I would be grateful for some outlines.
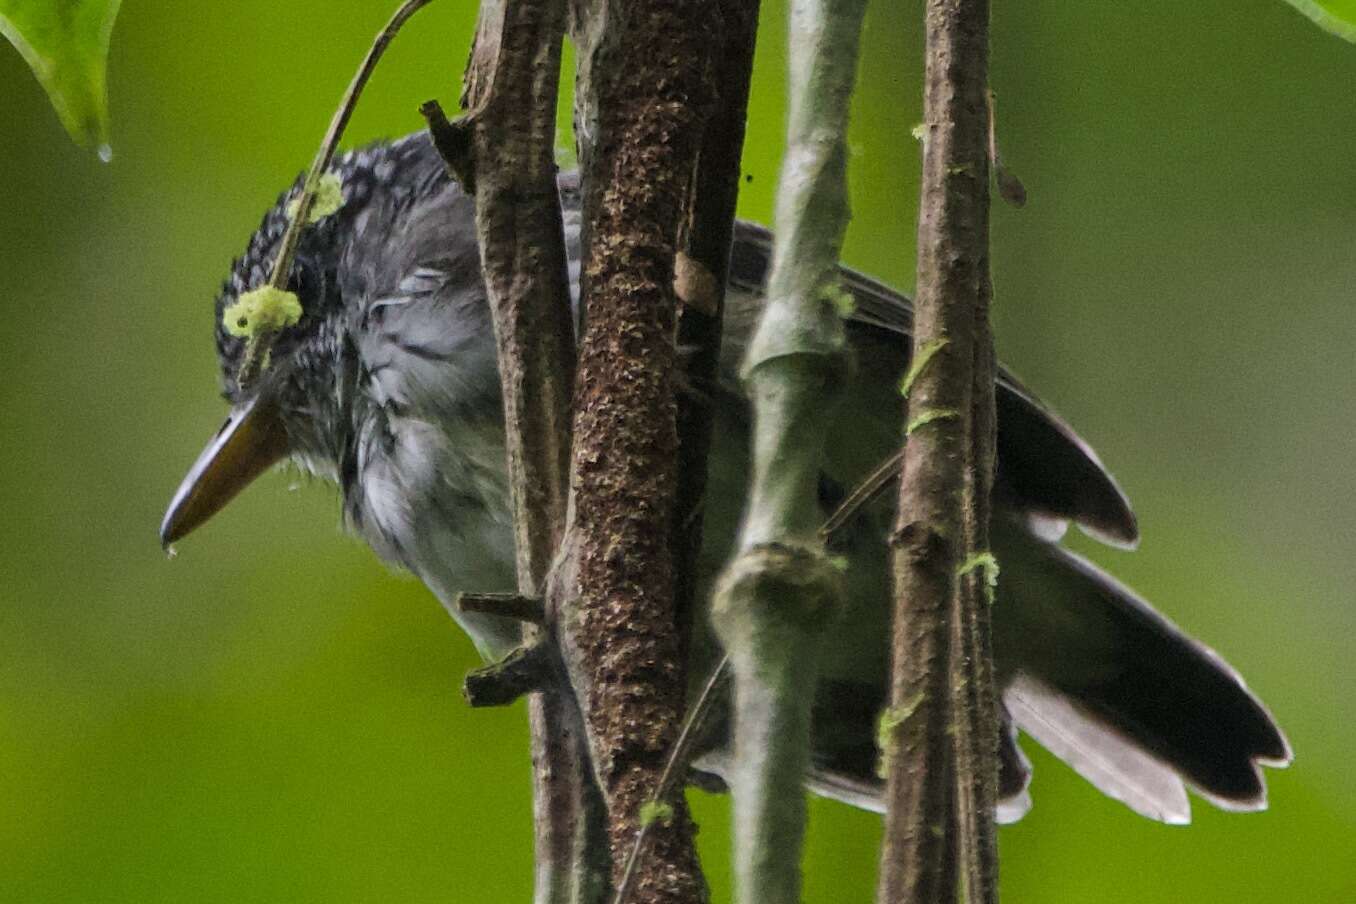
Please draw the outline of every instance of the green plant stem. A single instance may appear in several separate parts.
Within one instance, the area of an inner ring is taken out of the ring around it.
[[[809,736],[821,632],[843,607],[842,575],[826,555],[821,539],[817,489],[829,419],[824,416],[840,392],[846,360],[844,329],[834,299],[841,294],[836,267],[848,218],[846,129],[865,0],[815,0],[792,5],[790,28],[790,110],[786,159],[777,198],[777,232],[766,309],[743,366],[743,378],[756,413],[749,509],[741,532],[740,552],[721,577],[713,609],[715,626],[730,655],[734,676],[735,758],[731,781],[735,810],[736,899],[744,904],[795,904],[801,892],[800,862],[805,820],[803,778],[809,759]]]

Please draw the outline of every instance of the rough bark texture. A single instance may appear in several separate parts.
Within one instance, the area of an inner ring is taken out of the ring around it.
[[[565,525],[570,444],[570,399],[575,359],[564,245],[554,163],[555,118],[565,0],[485,0],[482,6],[463,99],[472,125],[471,156],[482,267],[493,314],[505,411],[507,447],[512,492],[519,591],[528,596],[540,594]],[[535,900],[540,904],[590,904],[606,899],[608,860],[600,804],[588,765],[580,716],[567,687],[533,693],[529,706],[533,742],[534,810],[536,837]],[[545,629],[525,625],[525,643],[549,644]]]
[[[675,623],[671,537],[676,481],[674,257],[712,91],[710,65],[717,11],[715,0],[635,0],[624,4],[599,0],[574,9],[581,67],[580,102],[594,117],[580,129],[586,246],[583,274],[585,317],[575,395],[572,546],[576,551],[572,613],[562,615],[561,633],[588,731],[594,766],[606,802],[615,881],[638,825],[643,805],[652,798],[682,719],[686,675]],[[693,844],[693,825],[681,799],[667,824],[654,828],[646,867],[632,899],[638,902],[698,902],[707,897]]]
[[[913,361],[930,361],[915,376],[908,401],[909,434],[904,457],[897,524],[891,540],[895,604],[891,701],[883,726],[888,770],[886,831],[878,899],[882,902],[932,902],[952,899],[959,889],[970,902],[996,899],[996,857],[992,849],[996,730],[992,678],[983,581],[989,574],[970,557],[987,549],[988,498],[993,462],[993,364],[989,330],[987,92],[988,0],[933,0],[926,16],[925,131]]]
[[[717,377],[723,314],[758,19],[758,0],[720,0],[721,32],[715,83],[719,93],[704,132],[685,225],[680,241],[684,249],[676,264],[675,287],[680,299],[677,342],[683,356],[684,380],[693,391],[679,393],[677,401],[678,485],[673,516],[675,619],[681,648],[689,648],[697,605],[697,562],[702,545],[708,454],[712,436],[711,396],[705,390]],[[642,827],[630,848],[625,876],[615,895],[617,904],[631,900],[629,886],[640,874],[648,844],[648,830]],[[680,795],[689,752],[673,750],[666,786],[676,785],[675,793]],[[706,692],[689,705],[688,722],[694,719],[692,708],[702,711]],[[693,277],[685,280],[684,269]]]
[[[800,898],[800,864],[805,822],[804,776],[807,765],[821,632],[843,606],[842,574],[827,557],[818,530],[822,519],[817,492],[829,419],[824,415],[839,393],[847,360],[844,329],[835,302],[840,294],[837,263],[848,218],[846,130],[865,0],[810,0],[792,6],[790,42],[790,107],[786,158],[779,185],[776,217],[777,235],[764,314],[744,362],[744,379],[755,409],[752,484],[738,555],[722,576],[713,607],[714,623],[730,655],[734,677],[735,762],[731,784],[735,808],[735,863],[738,901],[795,904]]]

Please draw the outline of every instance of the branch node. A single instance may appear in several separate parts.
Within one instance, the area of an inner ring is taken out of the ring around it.
[[[543,625],[545,621],[545,611],[543,602],[540,598],[511,593],[468,593],[464,592],[456,595],[453,602],[454,609],[460,613],[477,613],[494,615],[536,625]]]
[[[505,706],[513,703],[521,696],[541,689],[547,684],[550,671],[550,649],[544,644],[531,644],[515,648],[502,659],[467,674],[463,686],[463,695],[471,707]]]
[[[439,102],[435,98],[422,103],[419,110],[424,117],[435,147],[442,158],[450,176],[460,184],[469,196],[475,194],[475,161],[473,135],[473,115],[462,116],[455,121],[449,120]]]

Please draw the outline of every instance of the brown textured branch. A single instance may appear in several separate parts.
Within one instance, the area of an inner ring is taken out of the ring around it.
[[[992,296],[987,253],[981,263],[982,281],[974,309],[975,325],[969,461],[965,502],[965,530],[969,555],[962,567],[963,592],[956,595],[957,608],[952,616],[957,629],[959,655],[952,654],[953,693],[961,696],[956,719],[958,800],[962,838],[968,849],[962,852],[968,901],[980,904],[997,901],[998,859],[995,820],[998,781],[999,705],[994,673],[991,614],[998,564],[990,555],[989,527],[996,458],[995,355],[988,310]]]
[[[544,624],[545,616],[543,601],[539,597],[501,593],[471,593],[463,592],[456,595],[453,606],[458,612],[491,614],[531,624],[539,625]]]
[[[518,646],[500,660],[468,673],[463,683],[463,694],[470,707],[507,706],[526,694],[542,690],[550,681],[553,657],[545,643],[535,643]]]
[[[950,901],[959,890],[968,901],[996,901],[997,860],[992,846],[996,719],[984,584],[989,572],[972,557],[986,550],[993,453],[993,352],[987,318],[989,175],[987,96],[988,0],[937,0],[927,6],[924,164],[918,240],[918,271],[913,360],[931,359],[916,375],[908,400],[910,429],[903,461],[898,520],[891,540],[895,605],[891,704],[883,718],[888,810],[878,900],[885,903]]]
[[[677,346],[689,351],[684,375],[690,386],[701,386],[715,380],[719,358],[721,330],[758,19],[758,0],[720,0],[722,44],[716,77],[719,96],[705,129],[686,221],[685,249],[675,259],[675,291],[680,301]],[[703,511],[713,419],[709,401],[702,392],[691,392],[678,396],[677,423],[679,442],[678,486],[673,521],[676,626],[682,646],[690,644],[696,602],[697,562],[703,538]],[[687,713],[681,734],[667,761],[655,800],[666,804],[687,771],[690,741],[702,722],[718,687],[725,685],[728,659],[722,658]],[[643,863],[651,822],[643,823],[627,855],[613,904],[627,904]]]
[[[436,100],[428,100],[420,106],[420,112],[424,117],[432,140],[450,174],[470,194],[475,194],[474,155],[474,140],[473,121],[464,117],[455,122],[449,121],[440,103]]]
[[[570,441],[570,396],[575,361],[566,262],[554,162],[555,106],[563,31],[563,1],[492,0],[483,4],[464,100],[474,124],[473,156],[476,161],[476,212],[486,286],[493,311],[508,431],[508,450],[513,491],[520,588],[525,593],[539,592],[564,526]]]
[[[965,532],[969,556],[962,568],[963,592],[956,595],[957,606],[953,614],[956,645],[952,661],[953,694],[957,695],[957,809],[964,851],[962,860],[967,900],[985,904],[997,901],[999,869],[995,818],[998,796],[999,701],[994,672],[991,613],[999,567],[989,551],[993,485],[996,466],[995,350],[990,318],[993,290],[989,267],[988,215],[989,199],[984,199],[978,276],[980,280],[973,307],[974,327],[969,466],[966,471]],[[988,89],[985,75],[987,153],[1001,196],[1020,207],[1025,201],[1025,191],[1014,177],[1007,176],[997,149],[993,92]],[[987,39],[973,50],[987,53]],[[1021,190],[1020,201],[1013,192],[1013,184]]]
[[[563,234],[554,165],[555,114],[564,21],[564,0],[485,0],[481,11],[463,99],[473,131],[462,178],[472,171],[482,268],[493,315],[504,404],[508,459],[513,501],[519,591],[528,596],[540,593],[564,529],[567,502],[571,392],[575,359]],[[533,748],[536,843],[536,903],[541,904],[592,903],[606,899],[608,859],[600,804],[592,778],[577,706],[563,686],[532,695],[530,706]],[[525,639],[555,648],[548,631],[526,626]]]
[[[691,749],[703,731],[706,718],[720,691],[724,690],[728,677],[728,657],[721,657],[688,710],[678,737],[663,770],[654,800],[659,807],[673,807],[669,797],[676,791],[681,791],[684,780],[700,782],[699,773],[690,768]],[[631,900],[630,894],[637,880],[645,852],[650,829],[657,820],[643,820],[622,868],[622,873],[612,904],[628,904]],[[722,793],[727,790],[720,778],[715,778],[718,787],[704,787],[711,793]]]
[[[674,257],[712,91],[710,72],[716,0],[636,0],[621,7],[608,0],[580,1],[573,12],[580,67],[578,136],[583,173],[584,260],[582,281],[585,318],[576,391],[573,542],[578,553],[568,590],[577,603],[561,620],[562,641],[588,729],[594,766],[606,801],[615,878],[639,824],[642,806],[654,796],[684,713],[685,667],[675,621],[670,539],[676,486]],[[693,827],[684,803],[678,800],[672,818],[652,827],[650,854],[632,900],[639,902],[699,902],[706,894],[693,843]]]

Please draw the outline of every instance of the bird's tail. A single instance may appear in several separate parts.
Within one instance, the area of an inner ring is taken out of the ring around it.
[[[1014,666],[1005,676],[1003,700],[1017,725],[1103,792],[1151,818],[1174,824],[1190,821],[1186,786],[1223,809],[1247,811],[1266,808],[1266,789],[1259,765],[1284,766],[1291,761],[1291,747],[1267,710],[1220,655],[1191,638],[1128,589],[1090,563],[1063,548],[1005,531],[1012,546],[998,550],[999,560],[1024,576],[1020,586],[1001,587],[994,615],[997,658]]]

